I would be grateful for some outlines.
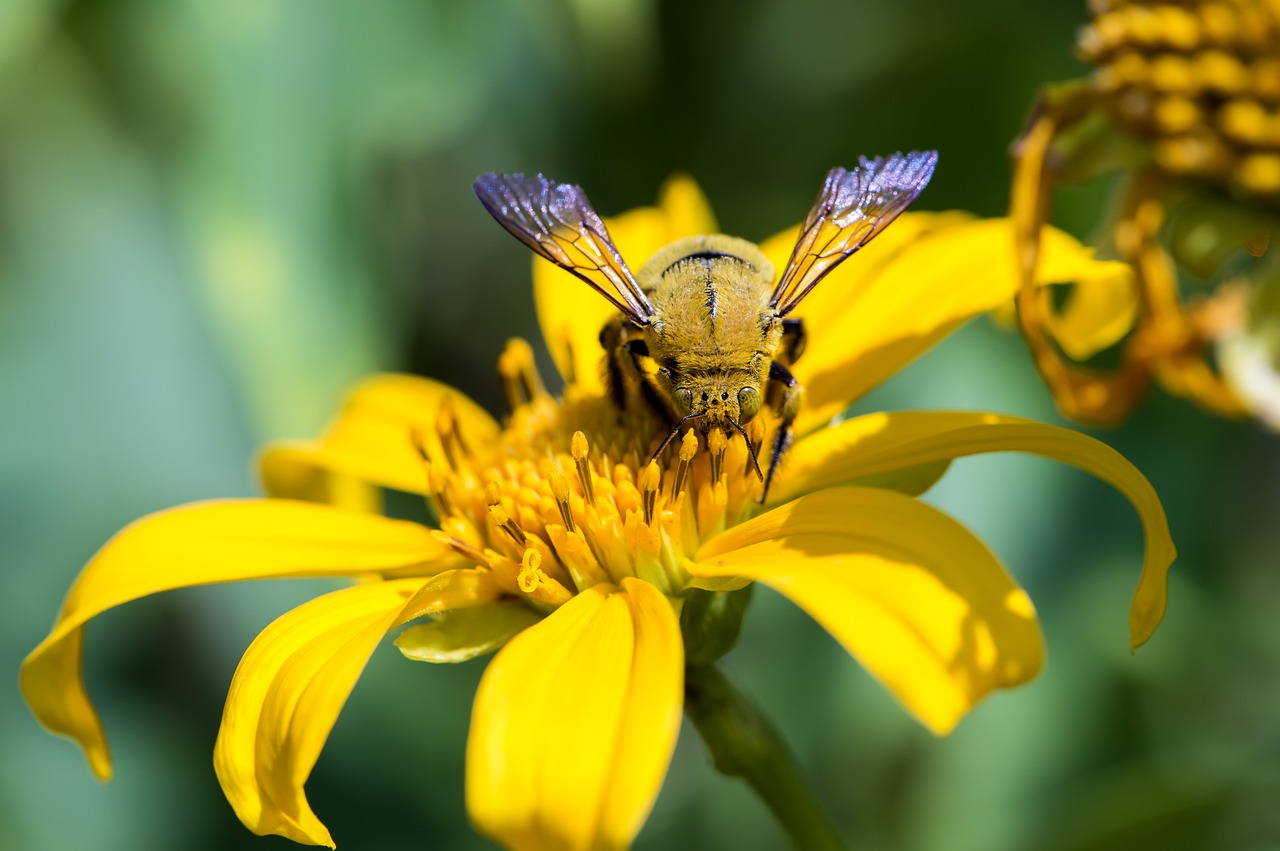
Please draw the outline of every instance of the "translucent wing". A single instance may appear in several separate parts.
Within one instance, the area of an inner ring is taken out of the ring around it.
[[[861,156],[859,166],[851,171],[838,167],[829,172],[816,201],[805,221],[790,260],[772,294],[771,303],[784,317],[838,264],[865,245],[911,204],[929,181],[937,161],[936,150],[870,159]]]
[[[472,189],[489,212],[504,228],[538,254],[577,276],[611,302],[616,308],[638,324],[647,324],[653,308],[611,240],[606,227],[579,186],[554,182],[540,174],[527,177],[522,174],[502,175],[489,172],[477,178]]]

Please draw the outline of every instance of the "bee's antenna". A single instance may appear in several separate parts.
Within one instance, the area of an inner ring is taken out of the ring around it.
[[[741,425],[732,419],[726,418],[729,423],[744,437],[744,441],[755,471],[760,481],[764,482],[764,477],[758,462],[757,455],[750,439]]]
[[[651,457],[650,462],[656,461],[663,452],[680,431],[685,422],[689,420],[698,418],[706,415],[706,412],[692,414],[686,415],[678,421],[671,431]]]

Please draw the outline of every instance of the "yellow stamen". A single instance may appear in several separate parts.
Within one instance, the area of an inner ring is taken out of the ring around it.
[[[644,471],[641,480],[641,490],[644,519],[646,524],[652,524],[655,513],[657,500],[661,486],[661,471],[657,463],[651,461]]]
[[[514,411],[521,406],[547,394],[535,362],[532,349],[527,342],[519,338],[513,338],[507,341],[506,347],[498,359],[498,369],[510,409]]]
[[[451,514],[440,519],[440,531],[451,537],[463,542],[469,546],[478,549],[483,546],[486,536],[480,534],[470,519],[463,514]]]
[[[719,481],[708,487],[701,487],[696,490],[696,507],[697,515],[698,531],[704,540],[724,530],[725,526],[725,512],[728,502],[728,494],[724,481]]]
[[[524,551],[518,576],[519,587],[526,594],[531,593],[548,579],[541,569],[542,557],[536,549],[530,548]]]
[[[430,500],[434,502],[434,507],[439,517],[445,517],[454,513],[454,508],[448,497],[446,490],[450,477],[446,471],[442,470],[430,460],[424,441],[422,433],[415,429],[410,432],[410,440],[423,465],[424,477],[426,481],[426,491]]]
[[[489,515],[495,524],[503,529],[512,539],[516,544],[524,546],[525,540],[524,533],[501,504],[493,504],[488,507]]]
[[[568,531],[573,532],[576,528],[571,510],[570,499],[571,492],[567,478],[559,471],[554,471],[550,477],[550,484],[561,516]]]
[[[448,546],[460,555],[478,564],[486,567],[490,566],[491,560],[487,554],[459,539],[441,530],[431,530],[431,536],[438,542]]]
[[[576,430],[571,440],[571,453],[574,460],[586,502],[591,505],[595,505],[595,495],[590,468],[587,459],[589,452],[589,445],[584,433]]]
[[[430,460],[425,443],[424,436],[419,428],[411,428],[409,435],[410,443],[423,462],[429,462]]]
[[[659,555],[661,548],[660,527],[646,521],[642,522],[640,516],[635,512],[628,512],[622,531],[624,541],[628,550],[636,560],[638,570],[645,566]]]
[[[728,441],[723,430],[717,427],[710,430],[707,435],[708,447],[711,454],[711,477],[713,483],[720,483],[723,467],[723,463]]]
[[[573,582],[579,592],[602,582],[612,581],[581,533],[574,533],[557,524],[546,526],[546,531],[553,547],[568,571]]]
[[[554,608],[568,601],[572,595],[564,586],[541,569],[542,557],[536,549],[525,549],[517,576],[517,586],[534,601]]]
[[[443,451],[450,466],[457,469],[462,455],[466,454],[466,448],[458,427],[456,409],[452,397],[446,396],[441,403],[436,420],[436,430],[439,437]]]
[[[674,501],[682,491],[688,474],[690,465],[697,452],[698,440],[695,432],[691,429],[685,433],[682,439],[679,455],[679,460],[671,497]]]

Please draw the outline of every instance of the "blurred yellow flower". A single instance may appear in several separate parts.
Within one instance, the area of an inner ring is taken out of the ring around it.
[[[1032,603],[991,552],[959,523],[918,499],[957,456],[1014,449],[1056,458],[1106,479],[1134,503],[1144,527],[1147,554],[1129,618],[1133,647],[1149,638],[1165,612],[1167,570],[1174,556],[1162,509],[1148,482],[1116,452],[1077,432],[991,413],[878,413],[833,423],[832,416],[964,321],[1011,299],[1018,283],[1009,223],[953,214],[907,214],[805,302],[811,345],[794,370],[809,391],[794,445],[763,506],[744,440],[712,431],[702,443],[692,432],[662,465],[648,460],[667,426],[612,406],[599,380],[598,332],[610,308],[576,279],[540,260],[535,265],[536,304],[555,361],[570,381],[561,400],[544,390],[527,344],[513,340],[498,362],[513,410],[502,426],[458,391],[424,378],[383,374],[357,386],[327,433],[317,441],[276,445],[264,454],[261,471],[271,498],[187,505],[142,519],[113,538],[82,571],[50,635],[23,664],[22,691],[42,724],[81,743],[100,778],[112,772],[105,739],[80,677],[83,626],[98,613],[138,597],[176,587],[253,578],[349,575],[355,584],[306,603],[276,620],[249,646],[231,685],[215,750],[216,775],[240,819],[254,831],[332,847],[332,838],[306,802],[303,787],[346,697],[383,634],[417,619],[395,641],[409,658],[454,663],[496,650],[476,695],[467,751],[466,806],[477,828],[511,848],[625,848],[640,830],[662,783],[681,723],[686,665],[711,662],[732,643],[732,627],[693,617],[697,595],[732,591],[757,581],[774,588],[812,615],[928,729],[945,734],[990,691],[1023,683],[1042,667],[1042,640]],[[696,185],[675,179],[658,205],[608,220],[615,242],[629,257],[646,257],[676,238],[717,229]],[[423,494],[437,519],[437,528],[378,515],[378,487]],[[1078,244],[1053,232],[1049,266],[1081,276],[1106,273]],[[791,230],[761,246],[781,268],[796,236]]]
[[[1280,6],[1269,0],[1093,0],[1091,22],[1079,35],[1079,54],[1096,69],[1087,80],[1046,87],[1017,146],[1012,214],[1017,222],[1023,285],[1018,301],[1019,320],[1038,368],[1066,416],[1107,425],[1127,418],[1154,377],[1164,388],[1224,417],[1252,414],[1280,426],[1280,266],[1267,248],[1280,222]],[[1103,249],[1129,264],[1129,275],[1079,281],[1063,300],[1040,288],[1040,233],[1050,211],[1055,184],[1088,182],[1105,175],[1122,176],[1116,208],[1099,222]],[[1096,369],[1094,355],[1115,348],[1115,366]],[[1189,295],[1182,290],[1209,283],[1207,291]]]

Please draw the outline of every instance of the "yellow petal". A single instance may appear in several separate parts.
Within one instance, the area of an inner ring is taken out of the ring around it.
[[[1087,259],[1085,255],[1062,249],[1062,232],[1047,231],[1041,243],[1046,258],[1040,269],[1041,283],[1059,281],[1074,284],[1060,309],[1044,311],[1048,330],[1066,354],[1078,361],[1084,361],[1121,340],[1133,327],[1136,317],[1138,300],[1132,266],[1116,261],[1106,262]],[[1040,297],[1046,299],[1051,297],[1050,291],[1042,291]]]
[[[928,505],[894,492],[864,488],[839,488],[806,496],[728,530],[705,544],[688,570],[698,577],[745,576],[776,588],[816,619],[930,730],[942,735],[991,690],[1021,684],[1039,672],[1043,657],[1042,639],[1031,602],[979,540],[952,519]]]
[[[1012,224],[1008,219],[966,220],[950,214],[904,215],[858,255],[838,267],[795,312],[808,328],[808,349],[792,370],[807,392],[797,426],[801,434],[825,422],[973,316],[996,308],[1012,299],[1019,287]],[[1064,267],[1083,268],[1099,275],[1114,270],[1114,265],[1092,260],[1090,252],[1065,234],[1049,231],[1054,253],[1067,252],[1044,265],[1039,281],[1062,280],[1043,277]],[[928,216],[921,225],[913,221],[917,216]],[[903,227],[895,241],[887,239]]]
[[[380,487],[328,468],[328,460],[317,442],[276,442],[266,448],[258,460],[259,473],[265,493],[273,497],[323,503],[350,510],[376,514],[383,513],[383,493]]]
[[[480,607],[456,609],[442,614],[431,622],[411,627],[396,638],[395,644],[407,658],[434,663],[455,663],[465,661],[494,651],[520,632],[540,620],[540,616],[522,601],[512,601]]]
[[[903,214],[871,242],[838,267],[806,297],[796,314],[805,316],[806,331],[811,335],[825,336],[827,326],[844,313],[851,301],[862,296],[867,287],[873,284],[882,269],[921,238],[935,232],[973,221],[973,214],[959,211],[942,212],[908,212]],[[786,266],[799,234],[799,226],[794,226],[764,241],[760,246],[780,275]]]
[[[1137,317],[1138,294],[1134,270],[1129,264],[1119,261],[1101,261],[1093,259],[1093,252],[1062,231],[1045,227],[1039,245],[1037,285],[1058,284],[1071,285],[1062,304],[1054,306],[1056,295],[1048,290],[1040,292],[1033,313],[1044,325],[1059,346],[1076,361],[1083,361],[1117,343],[1132,329]],[[996,318],[1007,325],[1018,321],[1014,302],[1008,302],[995,311]]]
[[[903,412],[875,414],[856,418],[815,433],[798,442],[786,458],[786,465],[771,499],[780,503],[796,495],[897,470],[910,469],[973,454],[1008,451],[1028,452],[1061,461],[1095,475],[1119,490],[1137,510],[1143,526],[1145,554],[1141,577],[1129,612],[1131,645],[1135,649],[1151,636],[1163,617],[1167,601],[1167,572],[1176,555],[1160,500],[1146,478],[1116,451],[1096,440],[1072,430],[996,414],[969,412]]]
[[[243,823],[258,835],[278,834],[304,844],[335,846],[328,831],[310,809],[302,788],[343,703],[379,640],[394,623],[401,609],[422,583],[419,579],[364,584],[328,594],[295,608],[269,625],[245,652],[231,685],[214,754],[214,767],[225,794]]]
[[[365,379],[353,389],[333,423],[319,441],[279,443],[268,448],[259,462],[265,488],[270,495],[292,498],[311,498],[320,495],[328,501],[335,492],[333,484],[327,477],[333,475],[414,493],[426,491],[424,467],[414,439],[421,439],[429,450],[439,447],[438,424],[446,399],[464,443],[475,448],[494,440],[500,428],[493,418],[464,394],[440,382],[405,374],[382,374]]]
[[[21,673],[21,689],[34,714],[47,729],[80,742],[95,773],[104,780],[111,776],[110,756],[100,722],[84,690],[81,668],[84,623],[103,611],[150,594],[181,587],[246,579],[360,574],[412,568],[425,575],[429,563],[438,570],[456,561],[452,553],[432,538],[428,529],[419,525],[318,505],[280,500],[207,502],[163,511],[135,522],[116,535],[86,566],[71,589],[50,635],[25,659]]]
[[[258,835],[279,834],[300,843],[334,846],[330,834],[308,806],[303,787],[346,699],[372,653],[386,631],[414,617],[458,606],[473,606],[492,600],[496,592],[477,570],[454,570],[428,580],[419,578],[366,583],[324,595],[287,612],[262,631],[243,656],[231,684],[214,753],[214,767],[225,794],[243,823]]]
[[[598,585],[578,595],[540,623],[517,636],[503,648],[487,669],[476,697],[467,749],[467,798],[470,817],[483,832],[512,848],[594,849],[628,847],[642,825],[661,786],[678,734],[683,693],[683,651],[679,626],[670,602],[652,585],[628,577],[621,587]]]
[[[539,322],[553,358],[564,379],[589,392],[603,392],[603,353],[598,340],[600,330],[618,311],[577,277],[538,257],[533,264],[534,299]],[[669,180],[662,190],[657,207],[636,209],[618,216],[604,219],[616,247],[634,273],[657,251],[680,238],[715,233],[716,224],[704,196],[691,178],[679,175]]]

